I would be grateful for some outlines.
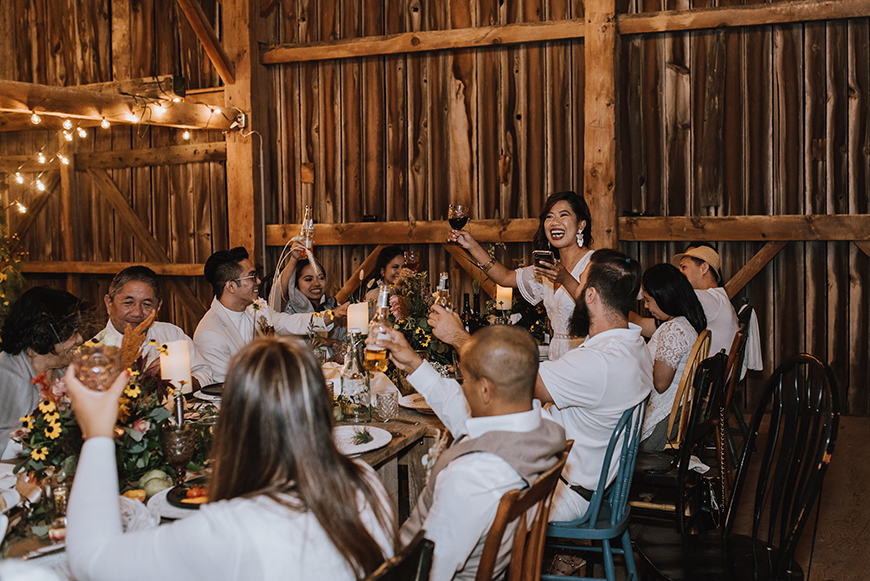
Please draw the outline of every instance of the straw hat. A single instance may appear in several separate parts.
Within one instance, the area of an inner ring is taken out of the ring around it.
[[[707,246],[700,246],[687,249],[684,253],[676,254],[671,261],[674,266],[679,267],[682,258],[687,256],[696,258],[702,260],[710,265],[710,266],[717,274],[720,270],[721,262],[719,254],[714,250]]]

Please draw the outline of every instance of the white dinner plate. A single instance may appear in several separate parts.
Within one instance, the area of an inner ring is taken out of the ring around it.
[[[333,434],[334,440],[340,452],[348,456],[357,455],[366,452],[378,449],[385,446],[391,442],[392,436],[389,432],[383,429],[375,427],[362,425],[355,426],[347,425],[334,427]],[[354,444],[354,438],[356,433],[363,430],[368,430],[373,438],[372,441],[362,444]]]
[[[398,402],[400,406],[408,409],[412,409],[421,413],[430,414],[434,414],[434,412],[430,406],[426,402],[425,397],[418,393],[400,397]]]
[[[221,396],[211,395],[203,393],[202,390],[199,390],[194,393],[194,397],[203,401],[212,402],[221,402]]]

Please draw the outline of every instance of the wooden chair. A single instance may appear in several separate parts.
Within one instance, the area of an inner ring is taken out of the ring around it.
[[[434,549],[434,542],[424,538],[425,531],[420,530],[406,547],[397,555],[387,560],[376,570],[367,577],[364,581],[428,581],[430,574]]]
[[[499,504],[496,515],[487,535],[476,576],[476,581],[490,581],[493,577],[497,557],[506,528],[512,522],[519,519],[514,535],[507,575],[502,577],[508,581],[538,581],[540,577],[541,564],[545,534],[555,487],[574,441],[569,440],[564,451],[555,465],[540,476],[532,486],[524,490],[512,490],[503,495]]]
[[[548,539],[581,539],[600,541],[602,547],[557,544],[548,542],[546,546],[564,550],[601,553],[603,557],[606,581],[616,581],[613,553],[624,555],[628,575],[626,581],[637,581],[637,574],[632,553],[631,542],[627,528],[630,512],[627,502],[647,401],[645,400],[625,411],[613,432],[605,454],[597,488],[593,494],[587,511],[583,517],[574,521],[550,523],[546,531]],[[608,476],[612,455],[619,447],[619,461],[617,475],[608,487]],[[565,577],[552,575],[542,575],[544,581],[556,581]],[[613,547],[610,543],[618,539],[619,546]]]
[[[684,435],[690,416],[693,397],[693,384],[696,370],[701,361],[708,358],[711,339],[711,332],[706,328],[699,335],[689,354],[688,359],[679,383],[668,422],[667,434],[668,440],[666,448],[671,449],[678,449]],[[675,423],[677,427],[677,433],[673,435],[673,430]]]
[[[635,543],[641,558],[648,563],[650,576],[670,580],[702,579],[712,581],[755,580],[760,581],[802,578],[802,570],[793,560],[794,552],[820,492],[825,473],[832,456],[839,422],[838,390],[829,366],[810,355],[802,353],[779,367],[769,381],[752,418],[749,435],[742,456],[733,495],[727,509],[725,523],[720,530],[701,535],[681,535],[669,528],[647,524],[636,534]],[[731,533],[741,508],[751,509],[751,535],[743,535]],[[746,507],[741,507],[741,497],[750,480],[756,483],[754,493]]]

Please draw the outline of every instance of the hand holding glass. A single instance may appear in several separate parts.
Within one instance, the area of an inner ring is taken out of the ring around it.
[[[470,213],[468,205],[454,204],[450,204],[448,207],[448,221],[452,229],[457,230],[462,230],[468,221]],[[451,241],[450,244],[458,244],[457,242]]]
[[[91,347],[81,346],[74,356],[73,362],[76,378],[89,389],[97,391],[107,391],[122,370],[121,351],[118,347],[100,345]]]

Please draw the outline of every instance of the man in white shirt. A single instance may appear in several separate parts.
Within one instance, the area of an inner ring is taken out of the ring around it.
[[[640,284],[640,265],[616,250],[596,250],[589,266],[581,275],[580,288],[570,325],[572,336],[587,337],[582,345],[568,352],[557,361],[541,363],[534,395],[544,403],[553,403],[550,412],[554,419],[564,427],[567,438],[575,441],[554,496],[550,521],[568,521],[581,517],[587,510],[592,493],[598,486],[606,449],[614,429],[623,413],[648,397],[653,388],[652,368],[653,364],[639,327],[628,322],[628,310],[634,305]],[[618,455],[613,455],[608,472],[608,483],[615,477],[619,459]]]
[[[105,328],[94,338],[101,344],[121,347],[124,332],[128,326],[134,328],[145,320],[162,305],[162,297],[156,273],[146,266],[136,265],[124,269],[115,276],[104,299],[109,319]],[[148,330],[140,352],[146,358],[146,368],[159,364],[159,354],[156,346],[148,344],[153,341],[159,344],[182,340],[189,341],[192,386],[188,386],[185,392],[196,391],[199,387],[213,383],[211,370],[206,362],[198,353],[191,339],[178,327],[169,323],[155,321]]]
[[[215,252],[207,261],[204,270],[205,277],[212,285],[215,295],[210,309],[199,323],[194,335],[194,343],[211,368],[216,382],[224,382],[230,360],[239,350],[256,336],[276,333],[282,335],[306,335],[310,327],[315,331],[329,331],[332,327],[333,313],[327,310],[323,313],[286,314],[273,311],[258,294],[261,280],[245,249],[239,246],[233,249]]]
[[[545,471],[555,464],[566,443],[564,430],[549,418],[532,398],[539,363],[536,343],[524,329],[507,326],[493,326],[478,331],[461,350],[460,368],[465,379],[461,387],[455,380],[443,378],[410,348],[401,333],[391,329],[389,339],[369,337],[368,341],[390,350],[391,358],[398,368],[410,374],[408,380],[423,396],[454,436],[454,444],[434,461],[427,484],[411,516],[401,529],[401,542],[406,543],[422,528],[426,537],[436,543],[430,579],[434,581],[470,580],[475,578],[486,535],[493,521],[501,497],[508,491],[529,486]],[[497,575],[508,565],[515,523],[505,533],[496,562]]]

